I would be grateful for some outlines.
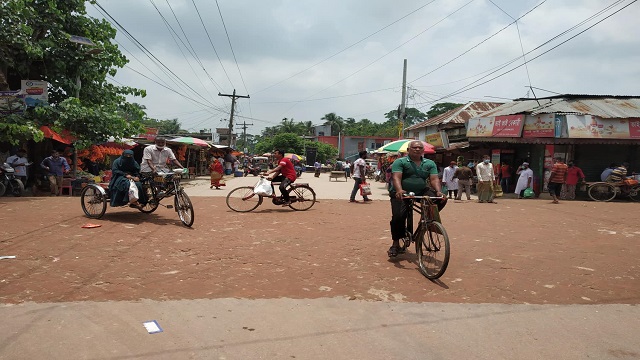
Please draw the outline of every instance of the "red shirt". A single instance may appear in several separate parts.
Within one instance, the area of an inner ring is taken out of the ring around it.
[[[509,178],[511,177],[510,166],[508,165],[502,165],[501,168],[501,174],[502,178]]]
[[[568,167],[567,171],[566,184],[569,185],[575,185],[577,184],[579,179],[584,179],[585,175],[584,174],[580,168],[576,166],[571,166],[573,167]]]
[[[296,173],[293,165],[289,158],[283,158],[279,161],[278,165],[281,167],[280,172],[283,176],[289,179],[293,182],[296,180]]]

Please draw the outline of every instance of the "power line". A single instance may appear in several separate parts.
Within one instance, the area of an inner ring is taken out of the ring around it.
[[[219,0],[216,0],[216,5],[226,34],[231,51],[239,73],[244,87],[246,92],[249,93],[243,77],[237,60],[232,45],[224,20],[218,1]]]
[[[305,72],[316,66],[317,66],[342,53],[360,43],[379,33],[406,18],[415,13],[434,2],[436,0],[432,0],[427,3],[408,13],[376,31],[355,42],[339,51],[306,68],[292,75],[285,79],[275,83],[256,92],[255,94],[259,93],[265,90],[269,89]]]
[[[638,1],[639,0],[633,0],[633,1],[619,9],[596,22],[585,29],[549,49],[538,55],[526,61],[528,63],[544,55],[571,40],[589,30],[600,23]],[[521,64],[481,83],[471,86],[473,84],[481,80],[481,78],[435,101],[436,102],[451,96],[454,96],[485,84],[505,75],[515,70],[524,65],[525,64]],[[529,54],[559,37],[594,18],[614,6],[612,4],[604,9],[584,20],[578,24],[556,36],[528,52],[525,54]],[[491,73],[494,73],[502,69],[502,68]],[[492,74],[489,74],[483,78],[485,78]],[[521,59],[521,56],[515,59]],[[618,1],[615,4],[622,2]]]
[[[401,88],[399,86],[397,87],[392,87],[383,89],[367,91],[358,93],[348,94],[328,97],[311,99],[302,100],[282,101],[276,101],[268,102],[270,101],[262,102],[256,102],[256,104],[278,104],[291,103],[308,102],[326,100],[340,98],[349,97],[367,94],[385,91]]]
[[[194,0],[192,0],[192,2],[195,8],[201,23],[204,29],[210,43],[212,47],[227,78],[232,87],[235,87],[232,82],[222,62],[214,45],[210,35],[206,27],[198,8]]]

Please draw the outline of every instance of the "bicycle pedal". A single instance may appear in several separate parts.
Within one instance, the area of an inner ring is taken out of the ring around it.
[[[166,205],[166,208],[169,209],[173,209],[173,205]]]

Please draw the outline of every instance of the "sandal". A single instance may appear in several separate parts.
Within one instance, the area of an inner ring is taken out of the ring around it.
[[[395,246],[391,246],[388,251],[387,253],[389,257],[396,257],[398,255],[399,251],[399,247]]]

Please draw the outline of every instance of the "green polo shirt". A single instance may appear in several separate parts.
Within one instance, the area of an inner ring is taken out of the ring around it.
[[[438,170],[436,164],[432,160],[421,158],[421,165],[411,164],[413,161],[407,156],[398,159],[394,161],[391,167],[392,173],[402,173],[402,179],[401,183],[403,191],[408,192],[413,192],[417,195],[423,195],[430,182],[430,175],[438,175]],[[392,180],[389,189],[390,193],[394,193],[395,191]]]

